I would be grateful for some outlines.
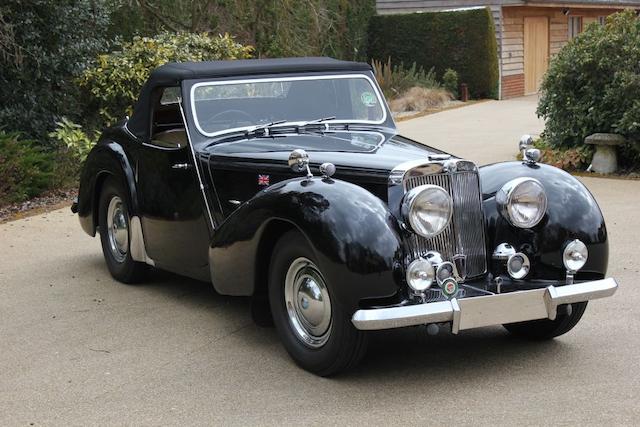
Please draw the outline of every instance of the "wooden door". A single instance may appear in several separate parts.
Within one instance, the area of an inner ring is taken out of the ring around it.
[[[548,67],[549,55],[549,25],[547,17],[524,17],[524,59],[525,81],[525,94],[529,94],[538,93],[542,79]]]

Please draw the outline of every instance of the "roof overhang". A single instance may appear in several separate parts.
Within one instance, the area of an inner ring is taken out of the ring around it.
[[[549,1],[541,0],[536,0],[528,1],[524,0],[516,3],[511,2],[505,3],[501,6],[508,7],[512,6],[516,7],[520,6],[543,7],[566,7],[587,8],[610,9],[615,9],[640,8],[640,0],[618,1],[597,0],[593,1],[567,0],[553,0]]]

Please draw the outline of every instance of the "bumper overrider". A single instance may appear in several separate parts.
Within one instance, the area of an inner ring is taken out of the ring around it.
[[[472,297],[397,307],[366,309],[356,311],[351,321],[358,330],[381,330],[426,324],[451,322],[451,330],[454,334],[466,329],[542,319],[556,319],[558,305],[582,302],[612,296],[619,286],[614,278],[606,279],[559,286],[550,286],[538,289]]]

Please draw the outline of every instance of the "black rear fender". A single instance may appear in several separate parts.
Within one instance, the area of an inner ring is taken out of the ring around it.
[[[139,210],[134,171],[131,165],[130,161],[121,145],[109,140],[102,140],[91,151],[86,160],[81,173],[78,201],[78,214],[82,228],[89,235],[94,236],[98,222],[98,202],[103,182],[110,176],[116,178],[127,192],[126,196],[131,216],[137,215]]]

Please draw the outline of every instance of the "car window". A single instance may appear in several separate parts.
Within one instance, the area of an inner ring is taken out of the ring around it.
[[[163,148],[181,148],[187,146],[187,138],[183,119],[180,110],[180,87],[167,87],[159,90],[163,91],[162,92],[152,110],[152,132],[151,144],[159,146]]]
[[[177,104],[181,102],[181,95],[179,87],[166,87],[163,91],[160,101],[161,106],[162,105]]]
[[[328,122],[351,123],[382,123],[386,118],[386,109],[376,86],[366,75],[339,75],[335,76],[313,76],[196,83],[192,88],[191,99],[194,116],[198,130],[207,137],[228,131],[276,121],[303,122],[328,117],[336,117]]]

